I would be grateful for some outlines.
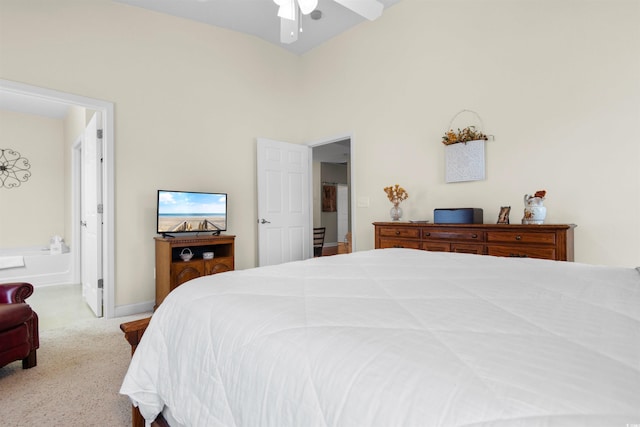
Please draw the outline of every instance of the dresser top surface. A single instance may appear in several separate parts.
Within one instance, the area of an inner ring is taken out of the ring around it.
[[[458,224],[426,223],[417,223],[394,221],[389,222],[374,222],[373,225],[377,227],[381,226],[410,227],[425,227],[466,228],[498,228],[506,230],[551,230],[556,229],[560,230],[565,229],[572,229],[578,226],[574,224]]]

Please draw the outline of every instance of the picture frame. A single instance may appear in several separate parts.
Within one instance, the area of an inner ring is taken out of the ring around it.
[[[500,210],[497,222],[497,224],[508,224],[510,223],[509,219],[509,215],[511,207],[509,206],[505,206],[507,207],[501,207]]]
[[[335,185],[329,185],[325,184],[322,188],[322,212],[337,212],[337,193]]]

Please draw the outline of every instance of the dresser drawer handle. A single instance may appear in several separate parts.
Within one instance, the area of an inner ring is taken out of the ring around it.
[[[476,234],[472,234],[472,236],[470,237],[474,238],[474,239],[478,237],[478,235]]]
[[[395,233],[396,235],[400,235],[400,231],[398,230],[396,230]]]
[[[521,240],[521,236],[519,235],[518,234],[515,238],[515,240],[519,240],[517,241]]]
[[[430,236],[431,234],[432,233],[428,232],[424,234],[427,236]]]

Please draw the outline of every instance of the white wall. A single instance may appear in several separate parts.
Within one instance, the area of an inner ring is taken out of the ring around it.
[[[49,247],[50,236],[63,235],[65,226],[63,201],[64,197],[63,121],[31,115],[0,110],[0,148],[15,150],[29,162],[31,175],[26,182],[22,182],[20,186],[12,188],[0,187],[0,248],[35,246]]]
[[[104,0],[85,2],[70,0],[0,0],[0,78],[114,102],[115,111],[116,304],[121,306],[154,299],[153,244],[155,225],[155,190],[162,188],[229,192],[230,233],[237,234],[237,268],[256,265],[256,229],[255,138],[262,137],[298,142],[321,140],[340,134],[354,135],[357,196],[370,197],[370,208],[355,208],[357,250],[373,248],[373,221],[387,219],[390,207],[382,187],[400,182],[411,196],[403,206],[407,218],[430,216],[434,207],[472,206],[485,208],[486,222],[495,222],[500,205],[512,204],[512,220],[517,222],[524,193],[547,189],[548,222],[576,222],[576,260],[616,265],[640,265],[640,174],[640,140],[632,130],[640,111],[638,2],[626,0],[599,1],[545,0],[405,0],[389,9],[378,21],[365,23],[300,58],[252,37]],[[487,132],[497,136],[487,147],[487,180],[474,183],[444,184],[442,135],[452,116],[463,107],[480,112]]]

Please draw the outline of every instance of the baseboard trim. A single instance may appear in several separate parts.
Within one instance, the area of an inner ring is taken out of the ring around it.
[[[127,316],[144,313],[152,312],[156,301],[148,301],[141,303],[134,304],[115,306],[115,317],[122,317]]]

